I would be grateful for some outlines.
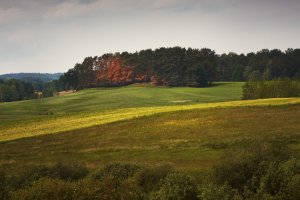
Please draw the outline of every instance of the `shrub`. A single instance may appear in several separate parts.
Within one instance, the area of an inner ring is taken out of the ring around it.
[[[289,158],[292,154],[291,152],[287,153],[284,149],[289,148],[281,144],[281,145],[263,142],[255,141],[259,144],[253,144],[248,147],[243,147],[243,151],[235,151],[232,153],[226,154],[225,158],[214,168],[210,182],[208,180],[208,186],[204,186],[200,190],[200,195],[202,199],[209,197],[215,197],[216,199],[219,194],[220,199],[228,199],[230,195],[234,194],[237,197],[241,196],[245,199],[298,199],[300,186],[296,184],[299,183],[299,178],[295,178],[299,175],[300,169],[300,165],[299,160]],[[237,191],[237,193],[232,193],[233,191]],[[226,187],[222,189],[225,184]]]
[[[195,181],[189,176],[185,174],[180,173],[176,172],[178,173],[171,173],[168,175],[161,181],[159,190],[152,195],[150,199],[157,200],[176,200],[187,199],[191,200],[198,199],[197,194],[197,185]]]
[[[31,185],[33,182],[43,177],[49,177],[49,168],[45,166],[31,166],[26,168],[16,177],[15,178],[14,187],[17,188],[22,188],[22,187]]]
[[[142,169],[136,176],[135,179],[137,180],[138,184],[146,194],[150,192],[158,189],[159,187],[159,182],[163,179],[170,173],[174,171],[171,166],[167,165],[163,165],[159,166],[147,168]]]
[[[294,159],[292,159],[282,163],[276,163],[272,162],[269,166],[264,175],[261,179],[260,182],[260,192],[268,194],[268,195],[277,197],[296,194],[298,193],[299,194],[298,190],[296,192],[294,185],[297,181],[298,180],[297,178],[293,179],[300,171],[300,162]],[[299,190],[300,186],[299,184],[298,188]]]
[[[12,193],[11,199],[16,200],[44,200],[48,199],[55,200],[66,200],[73,199],[74,197],[74,191],[71,183],[66,182],[62,180],[56,179],[46,178],[42,178],[35,183],[34,182],[32,186],[28,186],[22,189],[17,190]]]
[[[288,155],[284,152],[283,148],[276,144],[272,144],[264,142],[253,141],[252,145],[248,140],[248,146],[244,146],[243,148],[239,147],[227,153],[219,164],[214,168],[212,178],[213,176],[213,181],[220,185],[228,183],[230,187],[236,189],[241,193],[246,189],[250,191],[256,192],[259,187],[259,182],[261,177],[265,174],[267,169],[270,162],[283,162],[288,159]],[[240,145],[245,145],[244,143]]]
[[[101,182],[97,180],[88,178],[86,178],[77,181],[73,183],[73,187],[74,195],[73,194],[74,199],[87,200],[103,200],[105,199],[103,193],[103,186]]]
[[[122,181],[123,181],[129,178],[130,177],[134,176],[134,175],[140,168],[139,166],[132,164],[117,163],[113,163],[96,172],[91,175],[92,178],[103,181],[104,180],[108,180],[114,183],[112,183],[115,188],[119,187]]]
[[[128,179],[124,181],[123,181],[118,191],[119,194],[118,199],[122,199],[127,200],[127,199],[134,200],[139,200],[144,199],[146,198],[146,194],[144,193],[142,189],[138,184],[137,180],[133,177]]]
[[[30,185],[35,181],[39,180],[40,178],[45,177],[60,179],[65,180],[76,180],[80,179],[84,177],[88,174],[88,170],[84,167],[77,165],[67,165],[59,163],[52,166],[32,166],[25,169],[19,176],[15,177],[16,179],[14,187],[19,188]]]
[[[59,163],[49,168],[49,176],[53,178],[56,178],[64,180],[77,180],[85,177],[86,175],[87,177],[88,172],[87,168],[79,165],[73,164],[66,165],[61,163]]]
[[[237,191],[233,189],[227,184],[221,185],[217,185],[211,182],[206,182],[202,184],[199,190],[199,198],[202,200],[238,200],[242,199],[242,197],[238,195]]]
[[[300,175],[298,174],[293,176],[286,186],[286,187],[281,195],[281,198],[287,200],[291,200],[300,199]]]

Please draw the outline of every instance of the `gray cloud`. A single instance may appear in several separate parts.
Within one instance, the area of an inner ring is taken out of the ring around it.
[[[213,48],[220,53],[231,51],[241,52],[256,51],[262,48],[279,48],[284,49],[290,47],[297,48],[300,44],[299,34],[300,30],[298,23],[300,19],[300,0],[294,0],[170,0],[26,0],[0,0],[0,73],[23,71],[64,71],[72,66],[77,62],[81,62],[85,56],[98,55],[107,52],[123,51],[124,50],[133,51],[146,48],[154,48],[162,46],[181,46],[198,48],[205,47]]]

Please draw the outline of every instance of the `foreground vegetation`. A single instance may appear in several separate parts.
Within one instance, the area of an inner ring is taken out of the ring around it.
[[[104,200],[109,199],[134,199],[169,200],[167,199],[212,200],[223,199],[228,200],[257,199],[264,200],[275,199],[294,200],[300,198],[300,160],[298,152],[290,152],[285,144],[270,140],[266,141],[258,140],[248,140],[236,144],[220,161],[212,170],[201,174],[191,174],[175,170],[172,166],[164,165],[149,166],[123,163],[113,163],[93,171],[89,172],[87,168],[76,165],[68,165],[58,164],[51,166],[36,166],[24,169],[19,173],[12,176],[0,174],[0,199],[16,199],[20,200],[31,199],[98,199]]]

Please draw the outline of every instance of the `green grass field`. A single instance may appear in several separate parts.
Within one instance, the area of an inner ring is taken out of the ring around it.
[[[118,122],[57,134],[41,136],[6,142],[0,145],[0,167],[12,170],[34,164],[53,164],[57,162],[71,163],[75,162],[95,168],[117,161],[144,164],[167,163],[179,169],[196,171],[209,169],[216,163],[225,150],[241,142],[257,138],[283,141],[294,147],[299,148],[300,136],[299,132],[300,128],[299,118],[300,114],[300,105],[279,106],[226,108],[203,109],[165,113]]]
[[[118,161],[143,164],[168,163],[179,169],[194,171],[199,171],[209,169],[216,163],[225,150],[243,142],[254,139],[269,139],[287,143],[292,147],[298,149],[300,145],[300,98],[270,99],[245,101],[241,100],[242,83],[222,83],[210,88],[164,88],[142,87],[135,85],[122,88],[104,89],[91,89],[60,97],[55,97],[46,99],[0,104],[0,164],[0,169],[11,170],[34,164],[52,164],[58,162],[70,163],[75,162],[94,168]],[[53,112],[53,115],[46,115],[47,112]]]
[[[90,89],[67,95],[37,100],[24,101],[0,104],[0,141],[20,138],[49,133],[65,131],[123,119],[126,119],[153,112],[163,111],[165,108],[153,108],[159,106],[192,105],[209,102],[221,102],[241,99],[242,88],[242,83],[217,83],[214,87],[206,88],[183,88],[153,87],[149,86],[145,87],[135,85],[119,88],[101,89]],[[138,112],[134,109],[139,108]]]

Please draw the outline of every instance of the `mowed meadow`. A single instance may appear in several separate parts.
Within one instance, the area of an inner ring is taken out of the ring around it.
[[[209,169],[216,164],[225,151],[233,147],[240,146],[252,140],[265,139],[284,143],[295,149],[300,149],[300,98],[265,99],[259,100],[241,100],[243,83],[218,83],[212,87],[206,88],[180,88],[158,87],[135,85],[120,88],[100,89],[90,89],[63,96],[27,101],[0,104],[0,165],[0,169],[9,170],[20,169],[26,165],[65,163],[77,163],[88,166],[91,170],[115,162],[122,162],[144,164],[151,164],[164,163],[169,164],[180,170],[197,172]]]

